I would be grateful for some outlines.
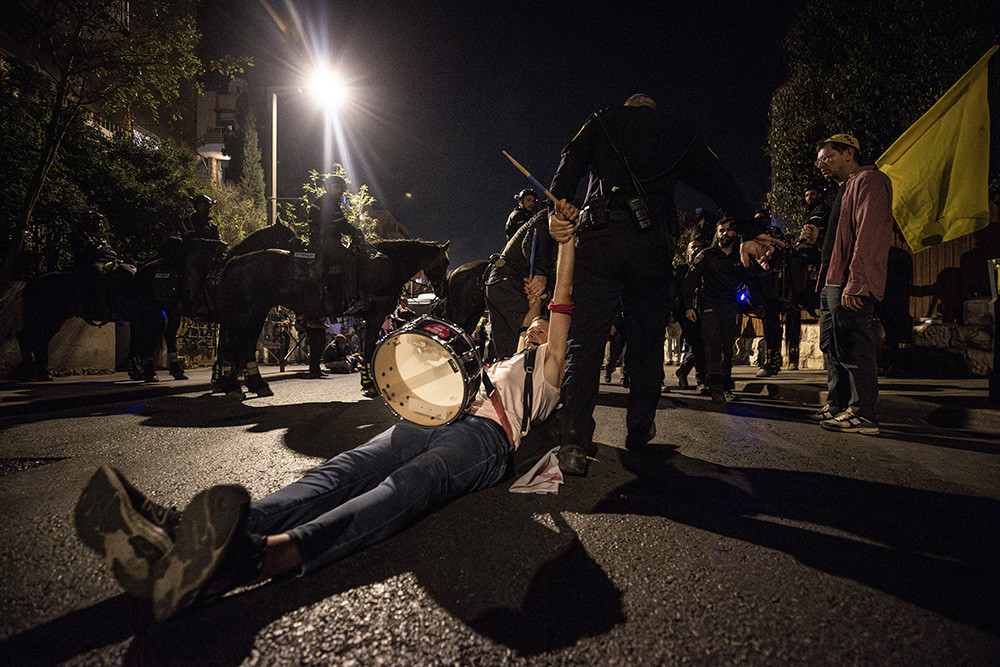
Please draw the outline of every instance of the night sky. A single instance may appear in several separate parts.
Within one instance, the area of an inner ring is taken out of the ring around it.
[[[339,114],[348,149],[333,159],[344,163],[354,184],[367,183],[381,206],[393,212],[417,238],[451,240],[452,266],[484,257],[503,248],[503,225],[514,204],[513,195],[530,184],[500,153],[505,148],[547,186],[557,165],[561,149],[595,109],[623,102],[633,92],[646,92],[696,125],[753,202],[762,203],[769,188],[769,162],[764,154],[770,97],[786,76],[781,43],[803,0],[777,0],[767,3],[727,3],[696,1],[622,3],[526,3],[346,2],[269,0],[274,13],[291,26],[296,12],[304,29],[282,32],[261,1],[214,0],[202,9],[203,32],[210,48],[253,56],[255,66],[246,77],[262,103],[257,114],[267,170],[270,117],[263,90],[268,85],[295,85],[311,54],[324,53],[352,82],[352,102]],[[323,115],[311,98],[282,98],[279,103],[279,197],[296,196],[310,168],[323,170]],[[691,208],[711,202],[682,191],[678,205]]]

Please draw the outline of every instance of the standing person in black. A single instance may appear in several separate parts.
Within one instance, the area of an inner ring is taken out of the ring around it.
[[[785,290],[785,260],[783,251],[777,251],[763,263],[755,264],[756,274],[754,282],[758,292],[756,301],[764,312],[760,315],[765,343],[765,353],[758,363],[759,369],[755,377],[769,377],[778,373],[782,365],[781,345],[782,339],[781,315],[783,310],[782,298]],[[772,236],[780,236],[782,231],[778,228],[772,227]]]
[[[641,447],[655,435],[654,419],[663,379],[664,341],[676,220],[673,203],[674,187],[679,180],[712,198],[718,206],[744,224],[737,230],[754,239],[748,249],[760,256],[775,242],[752,224],[752,207],[701,137],[661,110],[647,94],[631,96],[623,106],[607,108],[593,115],[562,152],[561,161],[550,188],[563,215],[577,221],[576,307],[571,328],[568,361],[562,387],[559,464],[563,472],[582,476],[597,449],[592,440],[596,425],[592,415],[598,394],[604,345],[620,299],[625,313],[626,365],[630,370],[626,446]],[[569,202],[588,168],[591,176],[582,212]]]
[[[512,211],[507,220],[505,227],[505,232],[508,242],[514,235],[534,214],[537,201],[537,194],[533,189],[527,188],[515,195],[515,200],[517,207]]]
[[[740,285],[747,277],[747,269],[743,264],[736,245],[735,230],[730,219],[724,218],[719,221],[713,245],[698,253],[686,276],[684,298],[686,308],[685,315],[690,322],[700,322],[703,340],[707,380],[713,402],[724,403],[733,399],[731,373],[733,349],[738,332],[739,312],[736,293]]]
[[[694,259],[703,248],[700,238],[694,238],[687,246],[685,257],[685,263],[675,267],[677,290],[677,302],[675,306],[675,317],[681,326],[684,349],[680,365],[675,372],[679,388],[688,389],[690,385],[688,376],[693,368],[695,370],[696,384],[699,391],[707,392],[707,386],[705,382],[704,353],[704,344],[702,339],[700,322],[688,319],[685,314],[686,308],[684,304],[684,281]]]
[[[322,283],[326,291],[333,282],[331,276],[340,272],[344,305],[343,315],[352,315],[364,310],[367,304],[361,293],[359,275],[362,258],[370,254],[371,247],[361,232],[348,221],[341,207],[347,183],[342,177],[334,175],[327,180],[325,193],[308,208],[309,234],[310,238],[309,249],[317,254],[322,274]],[[310,319],[306,324],[310,350],[308,377],[315,379],[322,378],[324,374],[320,364],[322,355],[327,343],[324,323]],[[345,235],[351,238],[351,248],[344,247],[342,239]],[[334,300],[340,294],[329,294]]]
[[[485,302],[489,311],[492,336],[497,359],[509,358],[516,353],[524,318],[529,308],[529,296],[543,296],[549,286],[549,274],[553,267],[556,247],[548,231],[548,211],[542,210],[520,227],[507,243],[500,255],[492,264],[486,280]]]
[[[605,365],[604,380],[607,384],[611,382],[613,372],[621,360],[625,347],[624,322],[623,314],[619,311],[612,324],[608,342],[609,348],[607,360]],[[627,373],[627,369],[623,363],[621,376],[622,386],[628,388],[630,384]]]
[[[788,354],[788,370],[798,370],[800,358],[801,324],[801,313],[804,309],[816,317],[819,306],[819,294],[816,287],[821,261],[821,254],[818,245],[818,229],[815,225],[805,224],[802,229],[788,262],[788,305],[786,309],[785,332]]]

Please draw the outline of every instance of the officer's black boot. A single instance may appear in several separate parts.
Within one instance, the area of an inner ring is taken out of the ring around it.
[[[563,434],[563,442],[557,455],[560,470],[565,474],[580,476],[586,476],[590,460],[594,460],[597,448],[590,438],[585,438],[577,435],[571,427],[564,427]]]

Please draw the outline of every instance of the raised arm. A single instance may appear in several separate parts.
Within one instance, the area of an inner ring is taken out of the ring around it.
[[[563,199],[550,216],[549,225],[553,238],[559,242],[555,281],[550,308],[549,330],[544,372],[546,381],[553,386],[560,386],[566,362],[567,343],[573,302],[573,277],[575,258],[575,241],[572,234],[574,225],[564,214],[567,204]]]

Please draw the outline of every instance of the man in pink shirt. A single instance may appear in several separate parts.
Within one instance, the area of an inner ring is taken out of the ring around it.
[[[818,285],[821,289],[820,344],[826,360],[829,392],[826,405],[811,418],[829,430],[873,435],[879,432],[875,411],[878,392],[876,351],[872,333],[872,322],[875,302],[884,298],[888,255],[893,235],[892,192],[890,179],[871,165],[865,165],[860,155],[860,144],[856,138],[847,134],[836,134],[818,144],[816,165],[826,178],[842,185],[831,213],[822,255],[822,264]]]

